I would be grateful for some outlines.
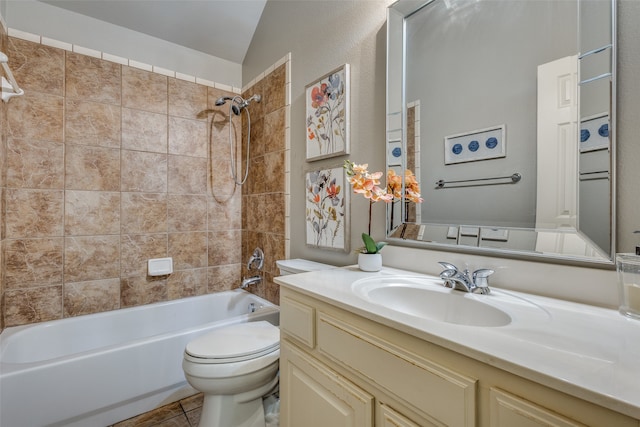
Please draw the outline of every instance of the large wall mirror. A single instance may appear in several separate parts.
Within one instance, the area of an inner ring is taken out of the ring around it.
[[[408,168],[419,182],[424,203],[416,204],[404,198],[389,205],[387,213],[387,238],[395,243],[461,251],[501,253],[507,256],[549,258],[563,262],[611,265],[615,250],[614,156],[615,130],[615,0],[400,0],[388,8],[387,101],[387,167],[403,177]]]

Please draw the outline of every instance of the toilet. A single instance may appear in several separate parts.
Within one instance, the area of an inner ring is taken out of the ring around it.
[[[216,329],[188,343],[185,349],[182,366],[188,383],[194,388],[204,394],[204,399],[199,427],[265,427],[263,397],[276,389],[278,384],[279,354],[279,328],[265,321],[257,321],[230,325]]]
[[[190,342],[186,346],[182,365],[186,379],[191,386],[204,394],[204,400],[199,427],[265,427],[263,397],[273,392],[278,385],[279,353],[279,328],[265,321],[234,324],[216,329]],[[285,275],[334,268],[334,266],[301,259],[276,260],[281,275]]]
[[[298,259],[281,260],[277,260],[276,264],[279,269],[281,275],[297,274],[300,273],[336,268],[335,266],[298,258]]]

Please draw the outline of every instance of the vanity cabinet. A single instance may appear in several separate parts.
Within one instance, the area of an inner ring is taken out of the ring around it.
[[[638,420],[579,399],[450,350],[391,327],[344,309],[283,286],[280,295],[281,310],[280,314],[281,344],[280,375],[281,402],[280,425],[284,427],[325,427],[329,426],[368,427],[404,427],[443,426],[480,427],[593,426],[640,427]]]

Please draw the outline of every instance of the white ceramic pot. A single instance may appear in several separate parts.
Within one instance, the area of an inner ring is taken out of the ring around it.
[[[360,270],[370,272],[376,272],[381,270],[382,266],[382,257],[380,253],[374,254],[370,254],[360,253],[358,256],[358,265]]]

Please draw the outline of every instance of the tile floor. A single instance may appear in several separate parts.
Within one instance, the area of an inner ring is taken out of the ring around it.
[[[203,400],[203,395],[200,393],[158,408],[154,410],[120,422],[109,427],[197,427],[200,417]]]

